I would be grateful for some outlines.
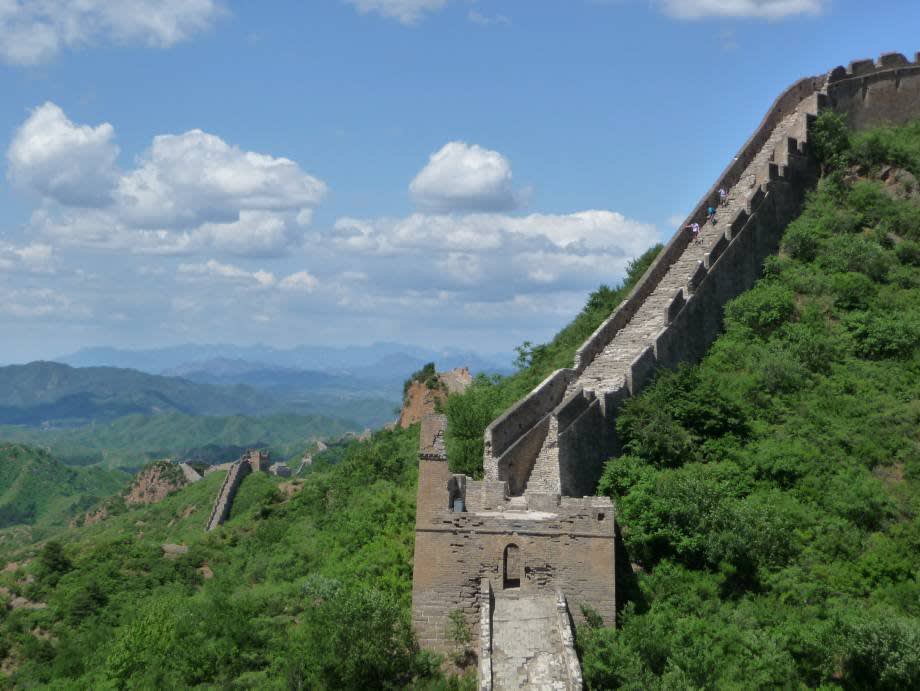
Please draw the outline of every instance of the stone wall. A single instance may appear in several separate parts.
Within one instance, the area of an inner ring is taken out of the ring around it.
[[[911,63],[905,56],[895,53],[882,55],[877,61],[865,60],[851,62],[847,68],[838,67],[829,74],[827,91],[829,108],[847,115],[849,126],[858,129],[885,124],[903,124],[920,115],[920,52],[915,57],[915,62]]]
[[[251,470],[251,466],[248,460],[241,460],[232,464],[227,472],[209,516],[206,528],[207,531],[212,531],[224,522],[229,515],[236,492],[241,482]]]
[[[548,494],[527,496],[525,504],[508,504],[506,482],[474,481],[451,473],[445,460],[428,460],[420,459],[413,583],[413,623],[421,645],[427,649],[448,653],[452,644],[448,637],[450,612],[462,610],[476,639],[473,649],[479,649],[480,613],[482,605],[483,578],[497,594],[505,589],[503,561],[507,546],[516,545],[521,556],[520,593],[562,590],[574,607],[576,619],[581,617],[580,604],[590,605],[611,625],[615,618],[614,538],[614,509],[607,497],[571,498]],[[466,512],[450,511],[452,488],[462,488]]]
[[[229,516],[238,487],[246,476],[251,472],[268,472],[270,460],[268,453],[258,450],[249,450],[237,461],[229,465],[227,472],[211,511],[206,527],[207,532],[213,530],[224,522]]]

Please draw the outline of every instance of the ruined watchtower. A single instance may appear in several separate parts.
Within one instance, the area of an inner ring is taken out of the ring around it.
[[[422,419],[413,590],[413,622],[422,646],[449,654],[455,645],[449,636],[451,612],[462,610],[473,634],[473,642],[479,652],[482,679],[491,679],[493,667],[504,679],[515,678],[520,686],[547,680],[564,684],[564,688],[580,688],[580,671],[573,647],[569,603],[579,618],[581,604],[596,610],[609,625],[615,618],[614,518],[612,501],[605,497],[564,497],[553,491],[528,491],[505,480],[476,480],[449,472],[444,443],[445,417],[431,414]]]

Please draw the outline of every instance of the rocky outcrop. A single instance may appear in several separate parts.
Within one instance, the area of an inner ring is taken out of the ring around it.
[[[430,382],[417,380],[410,383],[407,389],[400,415],[398,425],[404,429],[419,422],[427,415],[434,414],[437,410],[438,406],[445,401],[448,395],[456,393],[462,393],[472,382],[473,378],[468,368],[458,368],[446,372],[438,373],[435,380]]]
[[[125,504],[132,506],[158,503],[171,493],[185,486],[189,481],[180,467],[167,461],[159,461],[149,466],[138,473],[124,497]]]

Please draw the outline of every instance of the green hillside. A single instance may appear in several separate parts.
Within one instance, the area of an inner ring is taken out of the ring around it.
[[[116,492],[130,479],[126,474],[93,469],[72,469],[50,457],[48,453],[16,444],[0,444],[0,530],[18,526],[30,526],[41,530],[63,525],[76,514],[87,510],[101,499]],[[8,537],[0,532],[0,543]]]
[[[245,450],[252,447],[266,448],[279,458],[286,458],[304,449],[311,438],[333,438],[348,432],[361,431],[355,423],[326,417],[281,414],[259,417],[202,417],[168,412],[156,415],[134,415],[121,418],[107,424],[97,424],[69,429],[46,430],[17,426],[0,426],[0,438],[48,449],[61,461],[75,465],[101,464],[107,467],[137,469],[152,460],[173,457],[212,463],[234,460]]]
[[[95,525],[69,531],[59,541],[44,545],[19,572],[0,573],[0,581],[16,596],[47,605],[44,609],[15,608],[0,621],[0,645],[14,686],[54,685],[59,688],[397,688],[413,682],[422,688],[443,688],[430,656],[419,652],[409,626],[418,426],[407,430],[378,433],[371,442],[349,444],[341,460],[331,465],[322,455],[292,498],[278,489],[287,483],[263,474],[253,474],[241,485],[230,520],[215,532],[205,534],[204,525],[224,474],[216,472],[172,495],[159,504],[131,510]],[[161,544],[186,544],[188,553],[166,559]]]
[[[660,375],[644,394],[626,403],[616,424],[626,452],[606,465],[600,489],[615,499],[627,568],[619,574],[618,589],[627,601],[617,630],[601,627],[591,614],[576,636],[587,685],[593,689],[793,688],[920,689],[920,196],[920,125],[849,137],[835,118],[823,116],[815,136],[827,173],[757,286],[726,306],[726,329],[702,363]],[[10,686],[25,688],[460,688],[475,681],[439,678],[434,660],[417,649],[409,628],[418,428],[384,432],[320,455],[302,484],[254,474],[242,484],[230,521],[209,535],[202,528],[223,476],[215,473],[152,506],[131,510],[96,525],[66,530],[56,541],[9,556],[20,570],[0,573],[1,584],[36,608],[10,608],[0,622],[0,650]],[[548,346],[521,348],[521,372],[509,378],[484,379],[448,401],[451,462],[469,473],[481,468],[481,434],[491,417],[555,367],[569,364],[575,348],[619,301],[641,265],[618,290],[601,288],[575,320]],[[161,545],[186,544],[189,552],[166,559]]]

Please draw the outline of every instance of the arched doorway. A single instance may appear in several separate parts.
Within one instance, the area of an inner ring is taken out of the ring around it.
[[[521,575],[523,571],[523,561],[521,552],[517,545],[513,544],[509,544],[504,550],[503,563],[503,589],[519,588],[521,583]]]

